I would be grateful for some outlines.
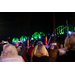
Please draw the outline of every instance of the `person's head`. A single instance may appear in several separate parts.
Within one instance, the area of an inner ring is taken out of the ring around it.
[[[34,46],[33,42],[30,43],[31,47],[35,47]]]
[[[38,41],[37,43],[38,47],[38,49],[41,49],[44,45],[42,41]]]
[[[60,44],[60,48],[63,48],[63,44]]]
[[[58,47],[57,43],[51,43],[50,45],[50,49],[53,50],[58,49]]]
[[[16,57],[18,54],[16,47],[11,44],[7,44],[3,46],[3,50],[1,54],[1,57],[5,58],[9,58]]]
[[[67,36],[65,40],[64,47],[68,50],[75,50],[75,32],[72,32],[71,34]]]
[[[39,45],[43,45],[43,42],[42,41],[38,41],[37,44]]]
[[[47,56],[45,55],[47,55],[47,51],[44,45],[41,41],[38,41],[38,42],[35,49],[34,55],[39,56],[39,57],[43,55]]]

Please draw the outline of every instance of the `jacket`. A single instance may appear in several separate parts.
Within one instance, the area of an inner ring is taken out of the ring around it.
[[[33,62],[50,62],[50,57],[48,56],[44,56],[38,57],[34,55],[33,58]]]
[[[35,47],[30,47],[28,50],[27,55],[31,56],[32,51],[34,48]]]
[[[56,60],[58,56],[57,53],[58,55],[58,49],[52,50],[49,48],[48,51],[50,58],[51,62],[56,62]]]

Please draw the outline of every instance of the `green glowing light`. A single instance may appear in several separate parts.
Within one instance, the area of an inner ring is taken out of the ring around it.
[[[41,37],[46,35],[42,32],[35,32],[32,36],[33,39],[39,39]]]
[[[26,38],[29,39],[29,37]]]
[[[36,32],[32,35],[36,35],[38,33]]]
[[[19,41],[20,40],[25,41],[30,38],[26,36],[21,36],[20,39],[16,38],[14,38],[13,37],[12,42]]]
[[[74,26],[74,30],[75,32],[75,28]]]
[[[12,40],[12,42],[15,42],[16,41],[14,37]]]
[[[41,37],[41,35],[39,34],[36,36]]]
[[[16,41],[19,41],[18,37],[17,39],[16,37]]]
[[[45,36],[44,32],[43,35],[44,36]]]
[[[24,41],[22,40],[24,39],[23,36],[22,37],[21,35],[20,40]]]
[[[29,37],[26,36],[23,38],[27,39]]]
[[[35,36],[34,35],[34,39],[37,39],[39,37]]]
[[[59,35],[59,31],[57,27],[57,35]]]
[[[58,35],[66,34],[64,33],[67,32],[67,26],[65,25],[60,25],[62,26],[58,26],[55,30],[55,34]],[[69,31],[73,31],[73,27],[75,32],[75,27],[74,27],[71,25],[68,26],[68,31],[71,30]],[[53,31],[53,33],[54,33],[54,32]]]
[[[55,29],[57,31],[56,33],[55,31],[56,35],[60,35],[64,34],[64,30],[61,28],[64,28],[64,25],[62,25],[60,26]]]
[[[43,32],[40,32],[40,34],[43,34]]]

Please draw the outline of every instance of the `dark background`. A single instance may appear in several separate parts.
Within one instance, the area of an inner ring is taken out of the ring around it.
[[[54,12],[0,12],[0,41],[3,40],[8,40],[14,38],[12,37],[16,37],[19,38],[23,35],[31,37],[32,34],[37,31],[41,31],[46,34],[47,33],[49,33],[51,35],[53,31],[54,24],[53,17],[54,19],[53,14]],[[70,25],[75,26],[75,13],[73,12],[55,12],[55,24],[55,28],[61,25],[66,25],[66,20],[68,20],[68,24],[72,24]]]

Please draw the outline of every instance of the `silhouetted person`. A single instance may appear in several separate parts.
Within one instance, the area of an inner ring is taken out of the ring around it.
[[[24,60],[24,55],[25,49],[25,45],[22,41],[21,39],[20,43],[21,49],[20,54],[23,58]]]
[[[34,44],[32,43],[31,42],[31,46],[28,50],[27,55],[29,61],[31,62],[31,54],[34,48]]]
[[[58,56],[57,53],[58,55],[58,47],[57,43],[52,43],[51,42],[50,47],[48,50],[51,62],[56,62],[56,60]]]
[[[59,52],[59,56],[66,54],[67,50],[63,47],[63,44],[60,44]]]
[[[26,46],[24,53],[24,60],[28,62],[27,56],[28,48]]]
[[[57,62],[75,62],[75,32],[72,32],[71,34],[66,37],[65,41],[64,46],[66,49],[67,50],[69,51],[66,53],[66,54],[59,57],[58,56]]]

